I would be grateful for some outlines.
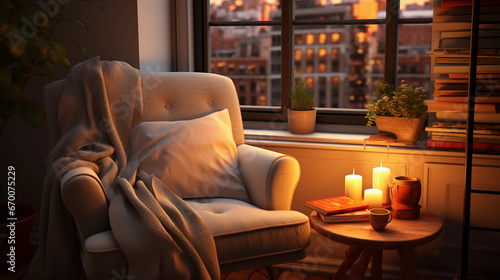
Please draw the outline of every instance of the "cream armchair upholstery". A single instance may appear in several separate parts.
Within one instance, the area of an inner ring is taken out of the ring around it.
[[[293,194],[299,178],[300,170],[298,162],[292,157],[245,144],[240,110],[235,89],[231,80],[219,75],[203,73],[154,73],[141,75],[144,107],[143,121],[169,121],[193,119],[227,108],[231,117],[233,135],[238,151],[240,173],[250,198],[251,204],[237,200],[224,198],[212,198],[185,200],[200,216],[210,229],[215,240],[220,268],[222,273],[245,269],[262,267],[303,258],[310,240],[309,217],[290,209]],[[82,167],[68,172],[61,180],[62,200],[74,218],[78,232],[84,269],[89,278],[102,279],[114,277],[112,271],[118,271],[127,266],[127,261],[114,238],[108,218],[107,201],[98,176],[92,170]],[[60,135],[57,117],[57,110],[65,81],[61,80],[48,85],[45,89],[45,99],[52,146],[58,141]]]

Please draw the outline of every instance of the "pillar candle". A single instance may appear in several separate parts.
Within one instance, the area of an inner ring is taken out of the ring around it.
[[[364,202],[369,205],[369,209],[382,207],[382,191],[378,189],[366,189],[364,193]]]
[[[388,191],[387,184],[390,180],[390,169],[385,167],[382,167],[382,162],[381,161],[381,166],[373,168],[372,179],[373,187],[374,189],[378,189],[382,191],[382,202],[383,204],[387,204],[391,203],[389,189]]]
[[[360,175],[355,174],[354,169],[353,170],[353,174],[346,175],[345,178],[345,196],[346,196],[356,201],[361,201],[362,199],[362,176]]]

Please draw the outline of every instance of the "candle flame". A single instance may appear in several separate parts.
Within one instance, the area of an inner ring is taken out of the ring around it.
[[[353,175],[355,175],[355,169],[353,167]]]
[[[379,167],[382,167],[382,159],[381,162],[381,166]]]

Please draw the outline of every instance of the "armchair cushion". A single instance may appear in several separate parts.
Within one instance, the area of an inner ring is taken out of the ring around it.
[[[236,146],[232,135],[230,119],[227,108],[197,119],[182,121],[165,121],[143,122],[132,128],[130,140],[135,158],[139,163],[139,169],[149,174],[154,174],[171,190],[182,198],[219,197],[232,198],[248,202],[249,198],[242,182],[238,166],[238,158]]]
[[[250,262],[253,260],[287,252],[298,252],[307,247],[310,241],[310,229],[308,217],[296,211],[278,210],[273,211],[261,209],[253,205],[233,199],[215,198],[185,200],[197,213],[207,225],[212,232],[217,249],[218,261],[221,266],[240,261]]]

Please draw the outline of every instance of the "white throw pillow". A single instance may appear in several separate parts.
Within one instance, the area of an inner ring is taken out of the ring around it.
[[[142,122],[132,128],[130,138],[132,149],[132,155],[137,157],[140,164],[138,169],[150,174],[155,174],[165,185],[182,198],[218,197],[231,198],[249,202],[248,194],[242,182],[238,167],[237,150],[232,134],[231,123],[228,110],[224,109],[201,118],[183,121],[164,121]]]

